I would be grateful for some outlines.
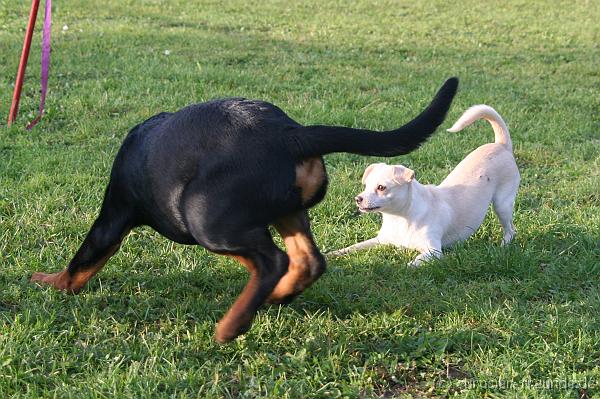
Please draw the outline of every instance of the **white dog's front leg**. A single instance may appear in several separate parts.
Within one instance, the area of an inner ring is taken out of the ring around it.
[[[370,248],[380,244],[378,238],[376,237],[350,246],[342,249],[330,252],[325,255],[330,256],[338,256],[346,254],[360,250]]]
[[[428,249],[420,254],[411,262],[408,265],[412,267],[416,267],[420,265],[425,262],[428,262],[435,259],[438,259],[442,257],[442,252],[440,247],[439,249],[433,248],[428,248]]]

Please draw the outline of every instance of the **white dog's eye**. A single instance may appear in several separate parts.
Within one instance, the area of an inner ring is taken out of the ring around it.
[[[376,189],[378,191],[382,192],[386,190],[386,187],[382,185],[378,185]]]

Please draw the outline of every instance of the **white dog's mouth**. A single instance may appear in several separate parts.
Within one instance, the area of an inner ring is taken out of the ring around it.
[[[371,212],[376,210],[380,208],[381,207],[378,206],[374,207],[359,207],[359,211],[362,212]]]

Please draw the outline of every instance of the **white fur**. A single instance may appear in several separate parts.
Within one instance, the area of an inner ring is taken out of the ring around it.
[[[362,212],[381,212],[383,216],[382,225],[377,237],[331,253],[331,255],[340,255],[381,244],[389,244],[418,250],[421,254],[410,264],[415,266],[432,258],[440,257],[444,248],[468,238],[479,228],[487,212],[488,207],[491,202],[504,230],[503,244],[510,242],[516,233],[512,222],[515,199],[520,181],[520,175],[512,151],[512,143],[506,124],[494,109],[485,105],[476,105],[466,111],[449,131],[457,132],[480,119],[488,119],[495,133],[495,142],[480,146],[461,161],[439,186],[422,185],[415,179],[413,171],[401,165],[372,164],[366,169],[363,178],[365,190],[355,198]]]

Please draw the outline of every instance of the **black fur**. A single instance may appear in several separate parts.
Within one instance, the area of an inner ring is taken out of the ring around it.
[[[327,180],[323,179],[311,198],[302,199],[302,188],[297,185],[296,167],[304,160],[335,152],[347,152],[366,155],[393,156],[410,152],[426,140],[443,121],[457,89],[458,79],[452,78],[445,83],[428,108],[413,120],[396,130],[382,133],[359,129],[325,126],[302,126],[290,118],[279,108],[266,102],[239,98],[223,99],[189,106],[174,113],[161,113],[132,128],[116,157],[100,213],[81,247],[66,270],[67,285],[58,287],[77,291],[80,287],[73,281],[87,281],[117,249],[123,237],[134,227],[147,224],[166,237],[181,244],[198,244],[214,252],[235,256],[247,265],[252,274],[251,282],[221,324],[216,338],[222,341],[233,339],[248,328],[256,310],[261,306],[294,262],[301,264],[302,275],[292,282],[290,294],[279,300],[287,302],[324,272],[324,259],[313,244],[306,209],[318,203],[325,195]],[[281,251],[274,243],[267,227],[273,223],[284,236],[293,237],[298,230],[311,248],[305,255],[313,261],[302,265],[300,258]]]

